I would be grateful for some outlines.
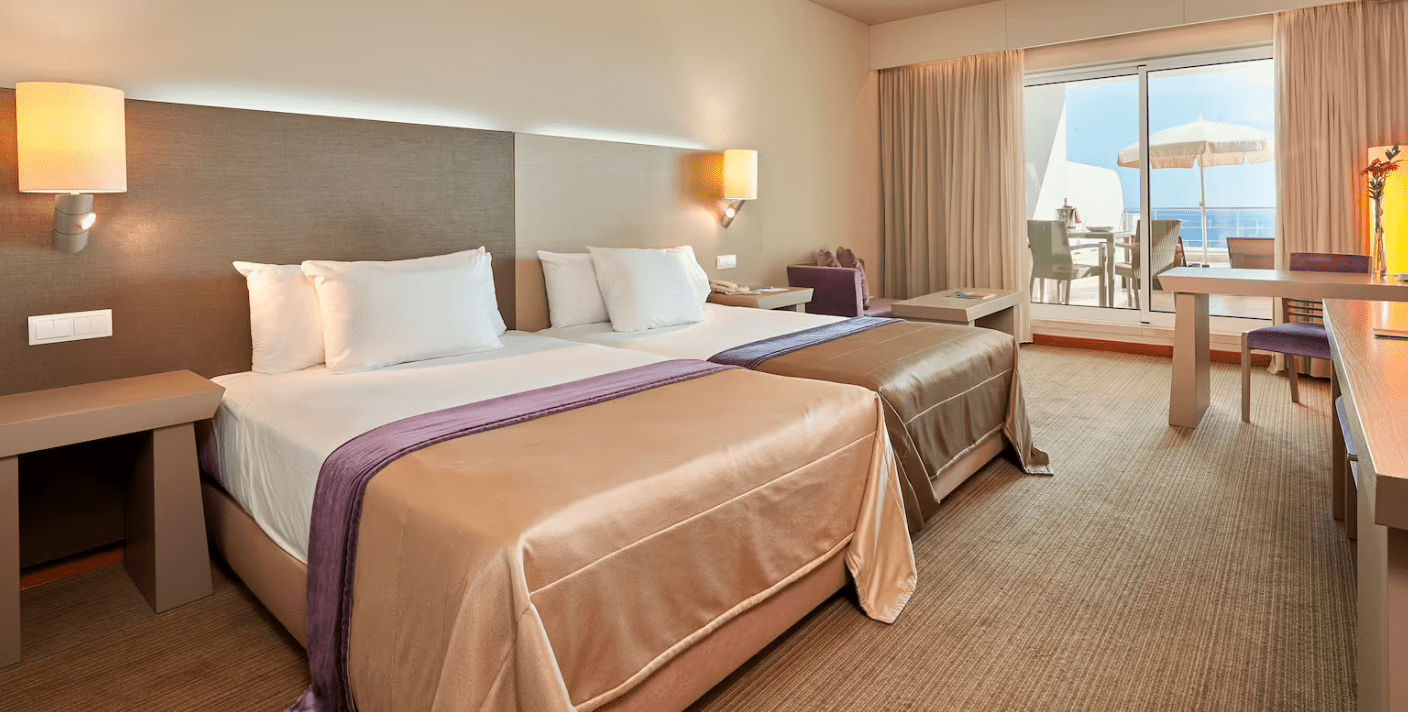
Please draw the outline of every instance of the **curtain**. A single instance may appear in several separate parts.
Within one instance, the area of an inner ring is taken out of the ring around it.
[[[1325,6],[1280,13],[1275,16],[1275,59],[1277,67],[1277,154],[1279,262],[1283,266],[1290,252],[1323,252],[1367,254],[1367,206],[1360,174],[1369,148],[1408,140],[1408,3],[1368,1]]]
[[[1367,204],[1364,181],[1360,175],[1369,148],[1408,140],[1408,2],[1363,1],[1278,13],[1275,17],[1275,54],[1277,85],[1277,124],[1278,266],[1284,266],[1291,252],[1368,253]],[[1300,368],[1317,376],[1329,376],[1328,364]],[[1277,356],[1271,369],[1279,370],[1284,359]]]
[[[881,266],[884,294],[903,299],[952,288],[1001,288],[1019,291],[1018,330],[1021,341],[1031,341],[1030,306],[1027,291],[1030,257],[1026,242],[1026,219],[1022,52],[1014,51],[883,70],[879,75],[882,209]]]

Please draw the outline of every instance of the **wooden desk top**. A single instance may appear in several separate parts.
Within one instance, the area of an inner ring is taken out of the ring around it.
[[[1372,487],[1367,500],[1375,505],[1374,522],[1408,531],[1408,340],[1376,338],[1372,334],[1372,327],[1408,330],[1408,303],[1326,300],[1324,321],[1330,338],[1337,377],[1347,402],[1354,404],[1349,410],[1350,425],[1359,451],[1361,472],[1373,472],[1374,478],[1360,477],[1360,487]]]
[[[767,309],[775,309],[809,303],[812,299],[814,290],[810,288],[788,288],[782,291],[764,292],[753,295],[746,295],[740,294],[734,295],[711,292],[708,298],[708,302],[723,305]]]
[[[202,420],[212,417],[223,395],[224,388],[188,370],[0,396],[0,458],[46,449]]]
[[[1344,299],[1390,301],[1408,301],[1408,284],[1399,282],[1392,275],[1385,281],[1376,281],[1367,273],[1349,273],[1254,269],[1178,267],[1158,274],[1158,278],[1164,289],[1172,292],[1217,294],[1262,297],[1278,297],[1307,300]]]

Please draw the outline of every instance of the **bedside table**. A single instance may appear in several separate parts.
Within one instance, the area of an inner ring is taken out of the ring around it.
[[[19,454],[134,433],[145,433],[145,443],[126,493],[125,564],[130,577],[157,613],[212,594],[212,583],[200,489],[194,423],[212,417],[225,389],[191,372],[179,371],[0,397],[0,668],[20,661],[18,488]]]
[[[764,292],[754,295],[711,293],[708,297],[709,302],[722,305],[766,309],[783,309],[801,312],[804,305],[812,300],[813,288],[788,288],[784,291]]]

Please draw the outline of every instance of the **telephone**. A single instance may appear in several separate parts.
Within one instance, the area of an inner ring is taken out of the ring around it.
[[[715,280],[710,283],[711,291],[718,293],[732,295],[745,295],[758,294],[758,291],[730,282],[722,280]]]

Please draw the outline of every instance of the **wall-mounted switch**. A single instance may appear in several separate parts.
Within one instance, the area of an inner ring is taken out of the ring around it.
[[[727,255],[720,255],[716,257],[716,268],[721,270],[726,269],[732,269],[737,267],[737,256],[732,254]]]
[[[112,313],[110,309],[94,311],[34,316],[28,317],[29,331],[29,345],[35,345],[107,337],[112,336]]]

